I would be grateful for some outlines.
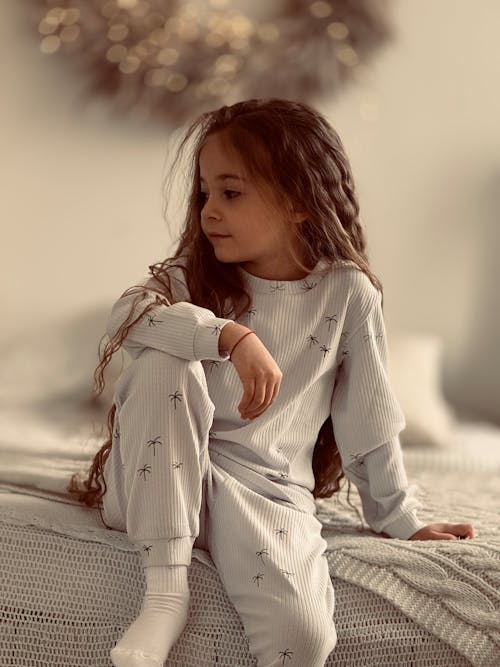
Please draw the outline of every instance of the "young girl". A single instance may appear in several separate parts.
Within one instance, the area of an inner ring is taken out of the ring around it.
[[[97,380],[102,390],[104,368],[121,344],[133,359],[119,379],[109,420],[110,437],[95,457],[83,490],[73,478],[70,488],[85,504],[102,507],[107,526],[123,531],[141,548],[147,589],[140,614],[110,653],[115,667],[161,667],[186,624],[189,599],[187,576],[193,547],[208,550],[230,598],[239,613],[259,667],[322,667],[335,645],[334,595],[313,498],[332,496],[344,474],[358,487],[366,520],[374,531],[399,539],[451,539],[473,537],[472,525],[424,524],[416,517],[417,502],[405,476],[398,436],[405,420],[388,382],[381,285],[370,270],[350,166],[337,133],[318,112],[303,104],[282,100],[248,100],[204,114],[188,130],[180,150],[193,138],[192,181],[185,225],[174,257],[150,267],[150,280],[126,292],[113,307]]]

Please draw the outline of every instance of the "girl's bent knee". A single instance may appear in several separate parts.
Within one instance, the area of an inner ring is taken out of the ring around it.
[[[118,382],[117,389],[123,391],[128,391],[132,388],[146,390],[155,388],[166,383],[174,383],[185,382],[191,374],[199,379],[204,378],[204,372],[200,361],[185,360],[162,351],[146,348],[138,357],[134,359],[123,373]]]

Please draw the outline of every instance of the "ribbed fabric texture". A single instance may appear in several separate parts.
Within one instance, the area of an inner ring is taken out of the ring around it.
[[[146,348],[153,348],[185,360],[202,360],[210,398],[215,408],[210,434],[209,456],[243,471],[249,467],[263,477],[309,491],[313,489],[312,455],[318,432],[328,415],[332,417],[336,441],[345,467],[377,450],[376,465],[367,466],[372,475],[384,470],[383,476],[370,486],[354,475],[355,484],[359,479],[365,499],[370,493],[374,504],[367,503],[367,519],[375,530],[390,531],[391,536],[405,538],[422,526],[415,514],[416,504],[403,472],[401,458],[394,458],[394,450],[399,448],[398,434],[405,427],[404,416],[392,391],[387,373],[387,343],[379,293],[364,274],[349,262],[339,263],[332,268],[321,260],[308,277],[298,281],[271,281],[254,276],[240,269],[253,297],[252,306],[237,321],[254,330],[275,359],[284,374],[280,392],[275,402],[263,415],[252,422],[241,420],[237,407],[242,395],[242,384],[233,365],[217,351],[221,329],[231,320],[216,317],[212,312],[188,302],[189,295],[177,269],[173,269],[174,301],[185,299],[169,306],[159,305],[130,330],[124,346],[135,357]],[[130,296],[119,300],[112,311],[107,332],[112,336],[128,314],[134,297]],[[384,443],[391,443],[383,461]]]
[[[390,441],[354,461],[344,468],[347,477],[356,485],[361,499],[364,517],[371,528],[377,532],[384,532],[394,538],[407,539],[426,524],[417,518],[416,512],[421,506],[416,496],[416,485],[409,486],[405,472],[399,440],[397,436]]]
[[[140,546],[148,585],[144,609],[111,654],[117,667],[144,667],[164,658],[170,644],[163,632],[164,607],[170,597],[182,594],[150,595],[149,586],[163,586],[168,577],[168,565],[190,564],[192,547],[199,533],[210,541],[202,547],[208,549],[243,622],[251,650],[263,667],[278,667],[285,658],[293,656],[296,664],[322,667],[336,643],[336,631],[333,621],[334,593],[324,553],[326,546],[311,498],[299,495],[292,485],[278,485],[266,480],[260,488],[258,474],[254,480],[254,490],[209,457],[208,432],[213,419],[202,364],[189,362],[149,348],[144,350],[127,369],[117,385],[117,427],[110,458],[106,461],[105,476],[108,488],[103,500],[105,520],[114,527],[125,527],[131,540]],[[210,531],[202,510],[204,499],[201,494],[205,484],[210,513]]]
[[[131,540],[140,545],[145,567],[164,565],[189,565],[194,542],[200,530],[199,518],[202,489],[208,466],[208,433],[212,422],[213,406],[208,395],[204,372],[201,364],[184,360],[147,348],[135,362],[126,369],[117,384],[115,395],[116,411],[112,451],[103,471],[109,489],[103,498],[106,521],[118,529],[126,530]]]
[[[176,566],[165,566],[149,567],[145,569],[146,587],[147,591],[151,593],[181,593],[189,590],[187,575],[187,567],[182,565]]]

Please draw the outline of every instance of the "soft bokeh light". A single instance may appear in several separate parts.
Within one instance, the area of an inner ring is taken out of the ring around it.
[[[275,96],[292,97],[306,93],[309,98],[337,94],[349,80],[355,80],[357,67],[365,63],[390,36],[387,4],[382,0],[360,0],[354,5],[348,0],[308,0],[301,4],[288,0],[271,5],[254,15],[253,5],[227,0],[214,0],[210,2],[177,2],[173,0],[110,0],[106,3],[99,0],[33,0],[41,16],[38,21],[41,52],[46,55],[61,53],[74,60],[80,59],[94,85],[94,89],[112,96],[121,107],[127,105],[145,116],[154,115],[177,122],[208,108],[223,103],[231,92],[242,97]]]

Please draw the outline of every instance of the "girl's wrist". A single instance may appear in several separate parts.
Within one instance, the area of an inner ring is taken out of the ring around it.
[[[239,339],[245,334],[251,331],[248,327],[235,322],[230,323],[225,325],[222,330],[219,336],[218,347],[219,345],[219,353],[222,355],[226,353],[230,353]]]
[[[251,334],[256,334],[256,330],[251,330],[249,331],[248,331],[239,338],[232,348],[229,354],[230,361],[235,348],[241,343],[241,341]]]

